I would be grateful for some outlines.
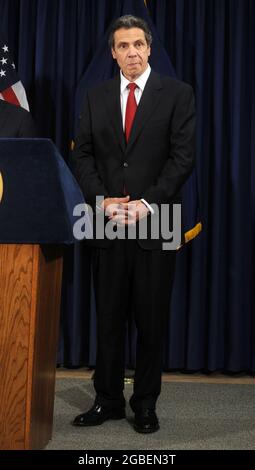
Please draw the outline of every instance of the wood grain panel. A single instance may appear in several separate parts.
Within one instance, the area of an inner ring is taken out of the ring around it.
[[[0,245],[0,431],[0,449],[10,450],[15,449],[42,449],[51,438],[53,415],[57,342],[61,291],[62,261],[60,249],[54,246],[47,245],[43,249],[38,245]]]
[[[0,398],[0,449],[24,449],[25,425],[26,403],[27,391],[28,361],[30,330],[31,293],[32,285],[32,264],[33,251],[31,246],[27,245],[0,245]]]
[[[31,394],[27,401],[31,404],[30,413],[26,420],[27,424],[26,435],[26,448],[31,449],[39,449],[44,447],[48,442],[52,434],[52,428],[54,404],[55,378],[59,323],[59,318],[61,295],[62,265],[61,248],[47,245],[43,247],[36,246],[34,249],[39,251],[33,258],[38,261],[37,266],[34,266],[32,292],[32,299],[31,322],[34,326],[31,328],[30,347],[31,352],[29,360],[34,371],[29,375],[33,377],[32,387],[27,390]]]

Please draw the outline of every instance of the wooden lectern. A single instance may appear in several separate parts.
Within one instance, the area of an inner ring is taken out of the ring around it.
[[[2,245],[0,247],[1,266],[0,271],[0,354],[1,370],[0,393],[1,398],[0,407],[0,449],[42,449],[51,438],[53,417],[56,355],[61,289],[62,261],[60,250],[55,247],[48,247],[44,250],[38,245]]]
[[[62,265],[62,244],[73,242],[71,204],[69,209],[63,201],[63,195],[71,191],[69,202],[78,203],[83,201],[82,195],[71,174],[52,143],[47,139],[23,140],[14,140],[0,139],[0,169],[3,181],[3,198],[0,204],[0,431],[0,450],[41,449],[45,447],[52,435],[55,377],[58,331],[61,291]],[[10,170],[10,162],[18,155],[24,169],[22,197],[14,178],[15,166]],[[38,200],[41,196],[37,191],[42,189],[41,173],[46,169],[51,173],[51,182],[47,181],[41,208]],[[52,214],[52,208],[58,211],[56,218],[60,227],[51,226],[45,232],[45,225]],[[26,175],[33,175],[32,187],[25,182]],[[32,204],[26,203],[33,198],[37,198],[35,212]],[[26,220],[26,227],[17,225],[17,210],[19,221]],[[47,201],[48,196],[55,202]],[[8,193],[12,187],[13,181],[13,192]],[[60,176],[64,171],[66,176]],[[48,236],[47,243],[43,242]]]

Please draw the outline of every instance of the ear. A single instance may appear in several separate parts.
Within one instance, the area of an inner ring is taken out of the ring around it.
[[[116,59],[116,54],[113,48],[111,48],[111,51],[113,59]]]
[[[148,47],[148,56],[152,55],[151,54],[151,47]]]

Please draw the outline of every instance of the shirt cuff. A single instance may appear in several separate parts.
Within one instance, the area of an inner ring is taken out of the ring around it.
[[[147,207],[153,216],[154,213],[154,210],[153,209],[146,200],[142,199],[141,198],[141,202],[143,202]]]

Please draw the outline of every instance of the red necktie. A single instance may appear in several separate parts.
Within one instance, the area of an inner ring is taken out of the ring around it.
[[[125,130],[126,142],[129,142],[128,141],[132,127],[137,107],[137,105],[134,92],[137,87],[138,86],[134,83],[129,83],[127,87],[128,89],[129,87],[129,93],[127,101],[125,119]]]

